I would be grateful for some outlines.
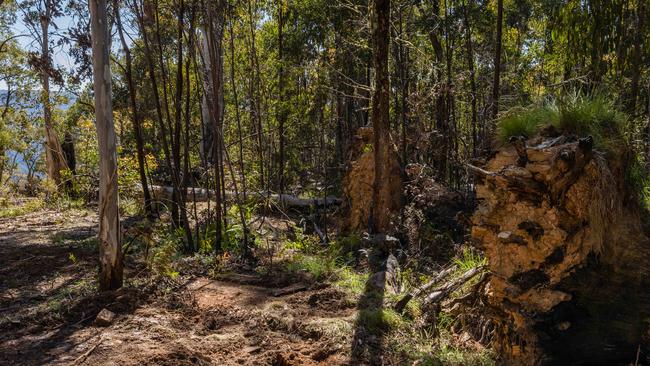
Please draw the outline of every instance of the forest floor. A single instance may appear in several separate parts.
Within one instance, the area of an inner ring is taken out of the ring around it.
[[[355,313],[354,304],[346,300],[344,293],[329,286],[321,285],[312,290],[301,284],[291,284],[280,289],[266,286],[262,276],[233,274],[218,280],[204,276],[190,276],[177,279],[161,286],[143,282],[136,286],[126,286],[123,291],[93,295],[97,264],[96,239],[96,213],[84,210],[73,210],[65,212],[41,211],[9,219],[0,219],[0,345],[0,363],[8,365],[27,364],[148,365],[260,365],[339,365],[349,361],[339,351],[349,346],[345,330],[353,325]],[[112,309],[118,316],[108,327],[94,326],[95,315],[103,308]],[[126,278],[131,278],[139,268],[127,266]]]
[[[303,283],[267,284],[264,277],[248,274],[229,274],[219,280],[205,276],[183,276],[163,285],[147,283],[141,267],[127,262],[126,277],[132,279],[123,291],[94,295],[94,288],[97,264],[96,229],[96,212],[85,210],[71,210],[63,212],[44,210],[12,218],[0,219],[0,363],[10,365],[23,364],[154,365],[222,365],[233,364],[256,365],[335,365],[348,363],[349,336],[355,319],[355,305],[344,292],[325,284],[310,287]],[[95,315],[104,307],[117,313],[117,319],[107,327],[94,326]]]
[[[262,274],[244,266],[208,270],[200,257],[180,259],[182,269],[174,276],[156,276],[145,263],[128,257],[125,264],[125,286],[116,292],[96,293],[98,260],[96,212],[88,209],[72,209],[61,211],[41,209],[37,211],[9,218],[0,218],[0,365],[321,365],[404,364],[409,357],[394,357],[383,347],[396,341],[384,338],[385,325],[410,325],[381,309],[368,309],[362,302],[365,281],[368,277],[352,275],[338,282],[325,278],[316,281],[308,276],[295,276],[279,271]],[[476,355],[477,364],[490,363],[482,346],[466,339],[461,341]],[[103,308],[117,315],[109,325],[99,326],[95,319]],[[269,225],[282,226],[282,221],[269,220]],[[464,364],[463,355],[457,361],[443,364]],[[127,233],[131,224],[127,218],[123,224]],[[275,263],[275,268],[287,268],[281,263]],[[423,346],[431,348],[431,338]],[[450,348],[452,359],[458,355]]]

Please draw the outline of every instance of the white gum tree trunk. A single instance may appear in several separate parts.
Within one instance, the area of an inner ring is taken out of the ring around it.
[[[100,167],[99,227],[100,253],[100,291],[113,290],[122,286],[123,280],[122,255],[120,241],[120,228],[118,208],[118,192],[117,169],[116,138],[112,113],[111,90],[111,75],[109,61],[110,36],[108,28],[106,0],[89,0],[91,19],[92,53],[95,110],[96,116],[96,126],[99,145]]]

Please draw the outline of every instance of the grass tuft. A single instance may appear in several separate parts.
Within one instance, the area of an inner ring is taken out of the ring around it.
[[[335,260],[333,258],[326,256],[295,254],[291,260],[286,263],[286,271],[293,273],[305,272],[310,274],[311,278],[316,281],[321,280],[332,273],[336,266]]]
[[[471,269],[487,264],[487,259],[484,257],[477,251],[469,247],[465,247],[461,257],[454,259],[454,263],[458,266],[459,272],[463,273]]]
[[[498,137],[501,142],[506,143],[512,136],[523,136],[528,138],[534,136],[542,127],[550,125],[555,125],[560,118],[558,109],[553,104],[529,108],[516,107],[507,112],[499,121],[498,128]]]
[[[498,122],[498,136],[501,143],[506,143],[512,136],[523,136],[529,138],[535,135],[542,129],[552,125],[558,132],[580,136],[593,136],[596,145],[608,149],[624,140],[628,118],[626,114],[618,110],[614,103],[607,99],[600,96],[589,97],[578,94],[574,94],[542,105],[529,107],[516,107],[507,112]]]
[[[399,314],[391,309],[363,309],[359,311],[358,318],[358,323],[363,326],[371,334],[379,334],[396,329],[404,328],[409,323]]]
[[[337,274],[337,280],[335,283],[335,285],[349,294],[355,297],[360,297],[364,293],[369,274],[365,273],[359,273],[347,266],[342,268]]]
[[[594,97],[590,98],[579,95],[574,95],[558,102],[560,112],[559,119],[553,124],[556,129],[562,133],[573,134],[580,136],[585,136],[589,135],[593,136],[596,145],[607,148],[612,147],[613,144],[621,142],[625,134],[625,128],[629,118],[622,112],[620,112],[612,102],[602,97]]]

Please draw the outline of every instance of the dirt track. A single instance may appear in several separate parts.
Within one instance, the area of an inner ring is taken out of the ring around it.
[[[95,236],[96,222],[94,212],[81,210],[62,213],[44,211],[10,219],[0,219],[0,365],[42,365],[46,364],[95,365],[336,365],[351,364],[349,357],[357,305],[348,299],[346,294],[332,287],[324,286],[283,296],[273,296],[273,289],[264,286],[262,281],[252,281],[255,285],[181,275],[179,279],[161,284],[146,276],[142,265],[127,262],[126,277],[131,279],[125,288],[117,292],[96,294],[94,289],[97,259]],[[93,326],[94,317],[103,307],[117,313],[117,319],[108,327]]]

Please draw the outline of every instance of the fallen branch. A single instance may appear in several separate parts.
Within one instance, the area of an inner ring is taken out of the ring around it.
[[[459,277],[447,283],[441,287],[437,289],[431,293],[425,298],[423,302],[424,304],[437,303],[445,299],[447,296],[455,291],[483,270],[486,266],[480,266],[478,267],[472,268],[464,273]]]
[[[100,336],[98,342],[87,351],[79,357],[72,362],[72,365],[78,365],[83,363],[98,346],[102,343],[103,339],[104,338]]]
[[[302,291],[307,290],[307,286],[303,284],[296,284],[272,291],[272,296],[277,297],[288,295]]]
[[[402,313],[409,301],[420,296],[442,280],[457,269],[457,266],[453,265],[453,266],[441,271],[431,280],[422,286],[415,289],[407,294],[394,305],[394,310],[399,313]]]
[[[471,164],[466,164],[467,167],[469,171],[475,174],[483,177],[496,175],[496,173],[489,171],[483,169],[478,167]]]

